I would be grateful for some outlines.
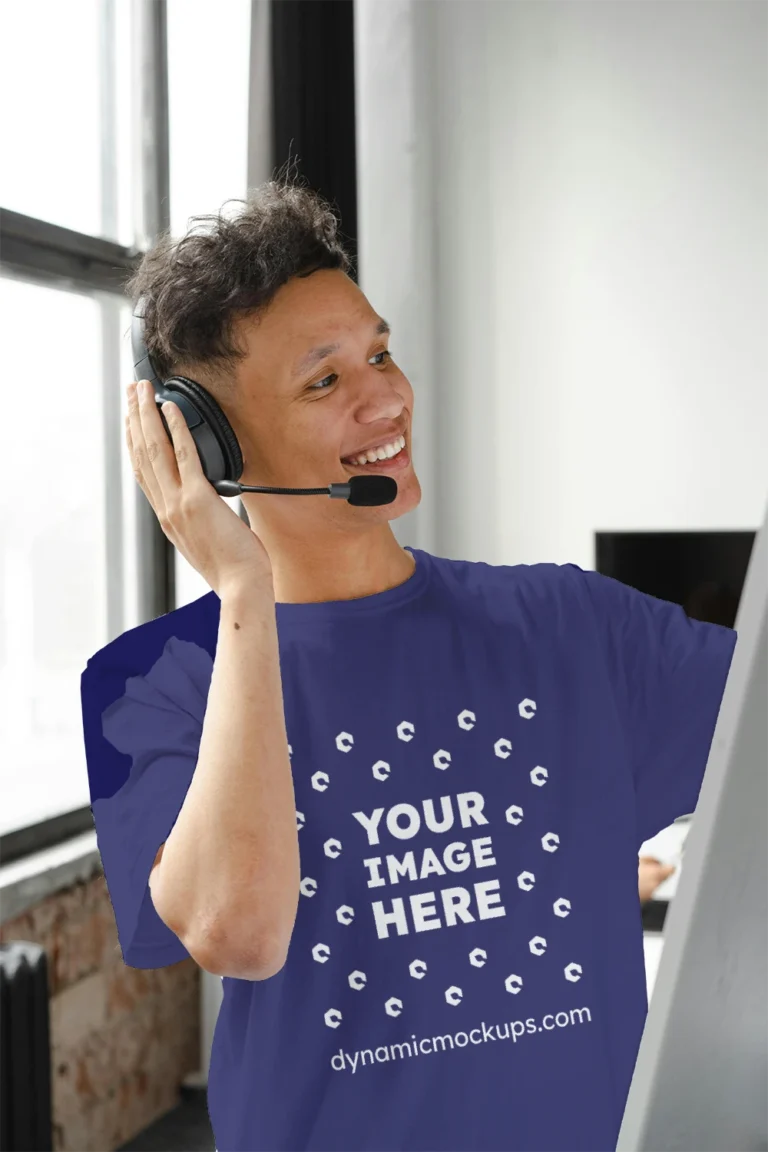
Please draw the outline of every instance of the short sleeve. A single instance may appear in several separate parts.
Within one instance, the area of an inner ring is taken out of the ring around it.
[[[99,654],[90,661],[81,678],[81,696],[92,809],[105,876],[116,919],[124,963],[137,968],[161,967],[189,957],[185,946],[158,916],[151,899],[148,880],[158,849],[169,836],[184,802],[196,765],[213,663],[211,655],[197,644],[172,636],[166,641],[161,654],[144,673],[126,675],[115,659]]]
[[[731,628],[689,618],[682,606],[648,595],[605,575],[568,565],[580,574],[591,601],[597,630],[631,751],[637,810],[639,844],[647,841],[679,817],[694,812],[707,763],[738,634]]]

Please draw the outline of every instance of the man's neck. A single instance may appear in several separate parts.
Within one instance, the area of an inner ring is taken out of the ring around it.
[[[293,541],[286,546],[282,541],[280,549],[268,548],[272,565],[275,600],[279,603],[310,603],[356,599],[382,592],[402,584],[412,576],[415,569],[415,559],[398,542],[387,523],[368,533],[331,542]]]

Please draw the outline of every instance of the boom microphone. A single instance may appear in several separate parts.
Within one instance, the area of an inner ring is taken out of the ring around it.
[[[339,483],[332,483],[326,487],[314,488],[288,488],[244,485],[236,481],[222,480],[215,482],[213,486],[220,495],[227,497],[237,496],[244,492],[255,492],[288,495],[305,495],[326,494],[332,498],[343,499],[356,506],[376,506],[392,503],[397,495],[397,484],[393,477],[383,475],[352,476],[349,482]]]
[[[333,483],[325,487],[311,488],[292,488],[244,485],[237,480],[221,476],[222,452],[236,442],[233,430],[220,441],[212,435],[213,428],[218,427],[220,437],[222,428],[226,423],[226,417],[219,411],[218,425],[204,421],[187,396],[178,392],[180,384],[193,385],[198,392],[195,396],[198,407],[203,404],[200,386],[184,378],[175,378],[173,391],[166,385],[154,396],[161,421],[172,444],[173,438],[161,407],[165,399],[171,399],[180,410],[194,439],[205,475],[220,496],[235,497],[244,492],[290,495],[328,495],[333,498],[346,500],[354,506],[377,506],[392,503],[396,498],[398,490],[396,481],[390,476],[373,474],[351,477],[349,482]],[[238,446],[236,463],[229,462],[236,476],[242,471],[242,460]],[[215,402],[208,397],[208,410],[214,408]],[[215,452],[218,444],[219,454]]]

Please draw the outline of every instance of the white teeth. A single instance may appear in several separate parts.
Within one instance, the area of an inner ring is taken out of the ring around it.
[[[400,436],[394,441],[388,444],[382,446],[374,450],[370,450],[355,457],[346,458],[352,463],[362,465],[375,462],[379,460],[391,459],[399,453],[404,447],[406,442],[404,436]]]

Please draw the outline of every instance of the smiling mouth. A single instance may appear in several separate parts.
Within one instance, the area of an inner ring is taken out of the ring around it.
[[[396,459],[406,447],[406,437],[402,433],[393,440],[375,449],[371,449],[355,454],[351,454],[345,458],[341,458],[341,462],[346,465],[365,466],[376,463]],[[378,455],[384,451],[385,455]]]
[[[350,469],[361,470],[365,472],[398,472],[408,466],[410,459],[407,445],[403,447],[392,457],[359,463],[348,458],[340,460],[344,467]]]

